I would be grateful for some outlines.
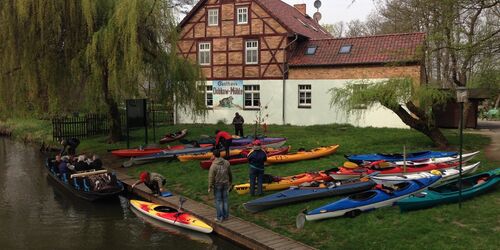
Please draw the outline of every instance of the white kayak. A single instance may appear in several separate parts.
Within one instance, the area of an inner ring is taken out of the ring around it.
[[[379,176],[375,175],[369,177],[378,184],[396,184],[411,180],[426,178],[433,175],[441,175],[442,177],[441,179],[432,185],[433,186],[441,185],[446,183],[454,179],[459,177],[459,171],[458,166],[457,168],[453,168],[437,170],[433,170],[430,172],[423,172],[410,174],[389,176],[385,175],[386,176]],[[462,175],[472,173],[478,169],[480,162],[470,165],[462,166]]]
[[[397,161],[393,163],[396,165],[404,165],[413,166],[424,165],[428,164],[445,163],[457,162],[460,160],[458,154],[456,155],[447,157],[431,158],[420,161]],[[480,152],[481,151],[477,151],[475,152],[464,154],[462,154],[462,162],[464,163],[470,160]]]

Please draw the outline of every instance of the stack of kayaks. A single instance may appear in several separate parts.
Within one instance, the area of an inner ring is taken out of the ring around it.
[[[317,187],[291,187],[290,189],[269,195],[243,204],[243,205],[248,211],[257,212],[279,206],[315,199],[339,195],[343,195],[365,191],[370,189],[375,186],[375,182],[368,179],[366,180],[342,181],[323,182]]]
[[[142,201],[136,200],[129,200],[132,207],[143,214],[162,222],[192,230],[204,233],[211,233],[214,229],[198,218],[186,212],[182,212],[174,208],[170,207]]]
[[[272,182],[263,184],[263,191],[280,190],[286,189],[292,186],[297,186],[305,182],[322,181],[331,181],[332,177],[329,176],[327,172],[323,171],[316,172],[310,172],[284,177],[276,177]],[[244,183],[246,184],[235,185],[234,189],[235,189],[238,194],[244,194],[249,193],[250,189],[250,183]]]
[[[232,146],[241,146],[250,144],[256,139],[257,139],[264,145],[272,144],[278,142],[282,141],[286,141],[286,138],[278,137],[275,138],[271,137],[260,137],[254,138],[256,137],[248,136],[250,137],[233,138],[232,141]]]
[[[386,176],[382,175],[376,175],[369,177],[374,181],[379,184],[397,184],[405,181],[419,179],[427,177],[433,174],[437,175],[441,175],[442,179],[434,185],[441,185],[449,182],[459,177],[460,172],[458,168],[445,169],[439,170],[433,170],[429,173],[430,172],[423,172],[410,174],[394,175],[390,175]],[[472,173],[477,170],[481,162],[477,162],[477,163],[465,166],[462,167],[462,174],[464,175]]]
[[[423,190],[439,180],[442,176],[434,175],[429,177],[416,180],[412,180],[400,183],[392,187],[392,191],[377,189],[367,191],[355,194],[318,208],[312,210],[308,212],[304,212],[306,220],[310,221],[342,216],[347,215],[352,217],[356,216],[362,212],[393,205],[397,201],[406,197],[412,194]]]
[[[206,152],[204,153],[193,154],[189,154],[181,155],[177,156],[178,160],[183,162],[185,161],[202,160],[206,160],[212,158],[213,154],[213,152]],[[231,149],[229,152],[230,156],[233,156],[241,154],[241,152],[245,149]],[[226,157],[226,153],[224,150],[220,152],[221,156],[222,157]]]
[[[330,174],[334,179],[339,180],[349,179],[359,177],[365,175],[371,174],[374,172],[379,172],[377,176],[383,176],[390,175],[388,176],[398,175],[402,175],[406,173],[413,173],[428,172],[434,170],[447,169],[456,167],[460,164],[457,162],[452,163],[443,163],[431,164],[415,166],[406,166],[394,165],[380,169],[375,166],[367,167],[360,167],[352,169],[353,168],[340,167],[336,172],[330,172]]]
[[[291,153],[287,154],[279,155],[272,156],[267,158],[267,164],[272,164],[292,162],[303,160],[306,160],[313,159],[330,155],[336,152],[339,146],[340,145],[331,145],[333,146],[320,147],[313,149],[309,151],[299,151],[295,153]]]
[[[251,150],[245,150],[240,153],[240,154],[232,156],[227,159],[230,163],[232,165],[243,164],[248,162],[248,158],[247,157]],[[278,149],[270,148],[265,148],[265,150],[269,158],[269,156],[285,154],[289,151],[291,147],[289,145],[288,147],[276,148]],[[209,169],[213,161],[214,160],[202,160],[204,161],[200,161],[200,167],[203,169]]]
[[[426,208],[442,204],[458,202],[460,198],[459,185],[459,180],[455,180],[447,184],[431,188],[429,190],[423,191],[407,198],[398,201],[397,204],[400,207],[401,211],[406,211]],[[495,186],[500,180],[500,168],[468,177],[462,178],[462,186],[461,199],[468,199],[479,195],[495,187]]]
[[[168,134],[167,134],[162,138],[159,140],[160,144],[163,144],[171,142],[182,138],[186,136],[187,132],[187,129],[183,129],[183,130]]]
[[[460,160],[460,156],[458,155],[459,154],[451,156],[434,158],[429,158],[416,160],[398,161],[393,162],[394,164],[399,165],[405,165],[414,166],[430,164],[441,163],[446,163],[457,162]],[[462,161],[463,163],[467,162],[477,155],[481,151],[477,151],[475,152],[464,154],[462,154]]]
[[[382,154],[378,153],[374,154],[345,155],[346,158],[352,162],[358,163],[367,162],[380,161],[380,160],[392,162],[399,161],[417,161],[431,159],[433,158],[452,157],[457,155],[457,152],[450,152],[428,151],[423,151],[421,152],[409,153],[405,155],[399,153],[395,154]]]

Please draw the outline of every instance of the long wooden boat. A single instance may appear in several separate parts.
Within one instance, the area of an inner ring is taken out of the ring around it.
[[[173,225],[192,230],[204,233],[211,233],[214,229],[200,219],[187,212],[180,211],[177,209],[171,207],[143,201],[135,200],[130,200],[130,203],[134,209],[150,217],[159,221]]]
[[[330,155],[336,152],[339,146],[340,145],[330,145],[332,146],[321,147],[315,148],[309,151],[299,151],[295,153],[292,153],[272,156],[267,159],[266,163],[269,164],[273,164],[293,162],[297,161],[304,160],[314,159]]]
[[[248,163],[248,159],[247,157],[251,150],[245,150],[240,153],[240,154],[232,156],[227,159],[230,163],[232,165],[234,165]],[[291,146],[287,146],[289,147],[276,148],[278,149],[270,148],[265,148],[266,154],[269,156],[267,157],[271,156],[285,154],[290,150]],[[204,161],[200,161],[200,167],[207,170],[210,169],[211,163],[212,165],[213,160],[202,160]]]
[[[168,134],[167,134],[162,138],[160,139],[159,143],[162,144],[168,143],[182,138],[186,136],[188,131],[187,129],[183,129],[183,130]]]
[[[442,204],[458,202],[460,198],[459,185],[459,180],[455,179],[454,181],[447,184],[431,188],[399,201],[396,204],[400,207],[401,211],[407,211],[427,208]],[[494,188],[500,181],[500,168],[497,169],[481,173],[468,177],[462,179],[462,188],[461,197],[463,200],[472,198]]]
[[[48,158],[45,163],[45,169],[47,170],[48,176],[58,184],[58,186],[68,191],[76,196],[89,201],[93,201],[117,197],[124,189],[123,184],[116,178],[115,174],[101,171],[79,173],[72,176],[68,174],[60,175],[54,163],[53,158]],[[109,181],[106,185],[102,186],[95,185],[90,179],[92,178],[100,178],[100,180]]]

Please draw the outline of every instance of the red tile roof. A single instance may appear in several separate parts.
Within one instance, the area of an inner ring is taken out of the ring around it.
[[[310,17],[301,13],[295,8],[279,0],[253,0],[264,9],[291,34],[297,33],[298,34],[313,39],[332,38],[331,34],[323,28]],[[206,0],[200,0],[184,18],[180,23],[179,27],[184,26],[187,22],[196,12],[200,8],[208,1]]]
[[[398,62],[420,62],[422,57],[419,54],[419,47],[424,45],[425,33],[402,33],[400,34],[392,34],[362,37],[342,38],[311,40],[305,41],[298,46],[293,53],[289,61],[290,66],[315,66],[338,65],[371,64]],[[352,45],[350,53],[343,54],[339,53],[340,48],[345,45]],[[314,55],[305,55],[307,47],[317,47]]]
[[[332,35],[328,32],[309,16],[301,13],[296,8],[289,5],[285,3],[280,0],[254,0],[262,7],[272,16],[279,22],[291,33],[296,33],[303,36],[307,37],[311,39],[315,39],[332,38]]]

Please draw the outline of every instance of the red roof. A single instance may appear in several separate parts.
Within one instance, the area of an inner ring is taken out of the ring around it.
[[[279,0],[253,0],[258,4],[286,29],[291,34],[295,33],[313,39],[332,38],[331,34],[328,32],[310,17],[301,13],[295,8]],[[179,27],[184,26],[187,22],[196,12],[200,8],[208,1],[206,0],[200,0],[184,18],[180,23]]]
[[[296,33],[303,36],[307,37],[311,39],[315,39],[332,38],[332,35],[328,32],[309,16],[301,13],[296,8],[289,5],[285,3],[280,0],[254,0],[262,7],[291,33]]]
[[[399,34],[392,34],[362,37],[342,38],[309,40],[302,43],[296,48],[289,60],[290,66],[313,66],[367,64],[374,64],[396,62],[420,62],[422,57],[418,53],[419,47],[423,46],[425,38],[425,33],[403,33]],[[351,45],[350,53],[339,53],[341,47]],[[307,47],[316,47],[316,52],[312,55],[306,55]]]

